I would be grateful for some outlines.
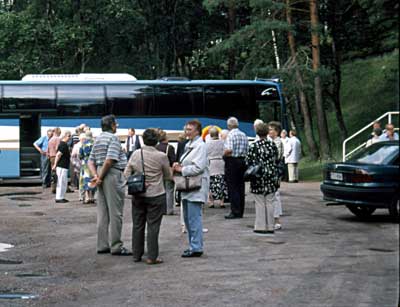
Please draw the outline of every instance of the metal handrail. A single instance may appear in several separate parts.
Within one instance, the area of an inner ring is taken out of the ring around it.
[[[392,115],[399,115],[400,111],[391,111],[393,112],[388,112],[384,114],[367,125],[354,134],[343,141],[342,150],[343,163],[344,162],[345,162],[347,157],[364,146],[365,146],[366,143],[364,143],[359,146],[350,152],[346,154],[346,145],[348,141],[349,141],[363,132],[372,126],[376,121],[380,121],[382,119],[386,117],[388,117],[388,123],[392,123]],[[396,131],[399,128],[395,128]]]

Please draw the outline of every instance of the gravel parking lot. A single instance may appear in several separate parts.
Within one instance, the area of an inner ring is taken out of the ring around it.
[[[281,306],[312,307],[323,306],[356,307],[397,306],[399,301],[399,226],[391,221],[386,210],[378,211],[367,221],[358,220],[345,207],[326,207],[322,201],[318,183],[306,183],[290,184],[283,183],[281,190],[284,214],[282,218],[283,229],[272,236],[255,234],[252,230],[255,213],[251,194],[247,194],[245,218],[237,220],[225,220],[224,216],[230,209],[204,209],[204,226],[210,230],[205,235],[205,255],[200,258],[183,259],[179,256],[186,247],[186,236],[180,232],[179,215],[164,216],[160,236],[160,255],[164,260],[163,265],[149,266],[144,263],[134,263],[131,257],[120,257],[96,254],[96,208],[92,205],[84,205],[78,202],[78,192],[67,194],[68,204],[55,204],[53,194],[38,187],[0,187],[0,242],[15,245],[11,249],[0,253],[0,296],[23,293],[34,297],[26,299],[0,299],[0,306]],[[125,245],[130,248],[131,230],[130,199],[126,199],[123,235]]]

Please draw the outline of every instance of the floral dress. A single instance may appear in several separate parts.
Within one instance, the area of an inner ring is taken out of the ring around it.
[[[91,140],[86,140],[82,145],[79,151],[79,158],[81,159],[82,163],[82,164],[80,172],[80,190],[81,188],[85,191],[92,191],[93,189],[89,187],[89,183],[93,177],[88,166],[89,157],[92,149],[93,147],[93,141]]]
[[[224,141],[217,139],[209,139],[206,143],[209,162],[210,180],[210,192],[214,200],[223,200],[227,191],[227,187],[225,181],[224,170],[225,164],[223,159],[224,145]]]
[[[257,194],[261,194],[265,195],[273,193],[279,188],[279,177],[277,164],[278,158],[278,149],[274,143],[266,139],[260,139],[250,145],[246,158],[245,157],[246,164],[248,167],[252,165],[261,164],[261,169],[260,173],[256,175],[255,179],[250,181],[250,185],[251,193]]]

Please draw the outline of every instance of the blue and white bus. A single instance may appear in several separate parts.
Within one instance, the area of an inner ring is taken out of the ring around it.
[[[223,129],[226,128],[226,119],[232,115],[240,120],[240,127],[249,137],[254,136],[253,121],[257,118],[282,121],[283,127],[287,128],[286,110],[280,87],[276,81],[260,79],[252,80],[191,80],[176,78],[165,78],[154,80],[139,80],[127,74],[80,74],[78,75],[29,75],[18,81],[0,81],[0,178],[19,178],[29,176],[38,176],[40,172],[40,157],[31,144],[50,128],[59,127],[63,130],[67,129],[74,133],[75,127],[83,123],[91,126],[94,136],[100,134],[100,118],[107,114],[113,114],[117,116],[119,124],[118,133],[122,141],[126,137],[128,128],[133,127],[139,134],[148,127],[156,127],[164,129],[171,135],[181,132],[186,121],[195,118],[199,119],[203,126],[216,125]]]

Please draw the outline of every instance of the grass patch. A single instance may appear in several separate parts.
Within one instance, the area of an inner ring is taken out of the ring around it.
[[[319,161],[313,161],[307,158],[304,158],[300,161],[299,166],[299,177],[301,181],[322,181],[322,167],[325,164]]]

